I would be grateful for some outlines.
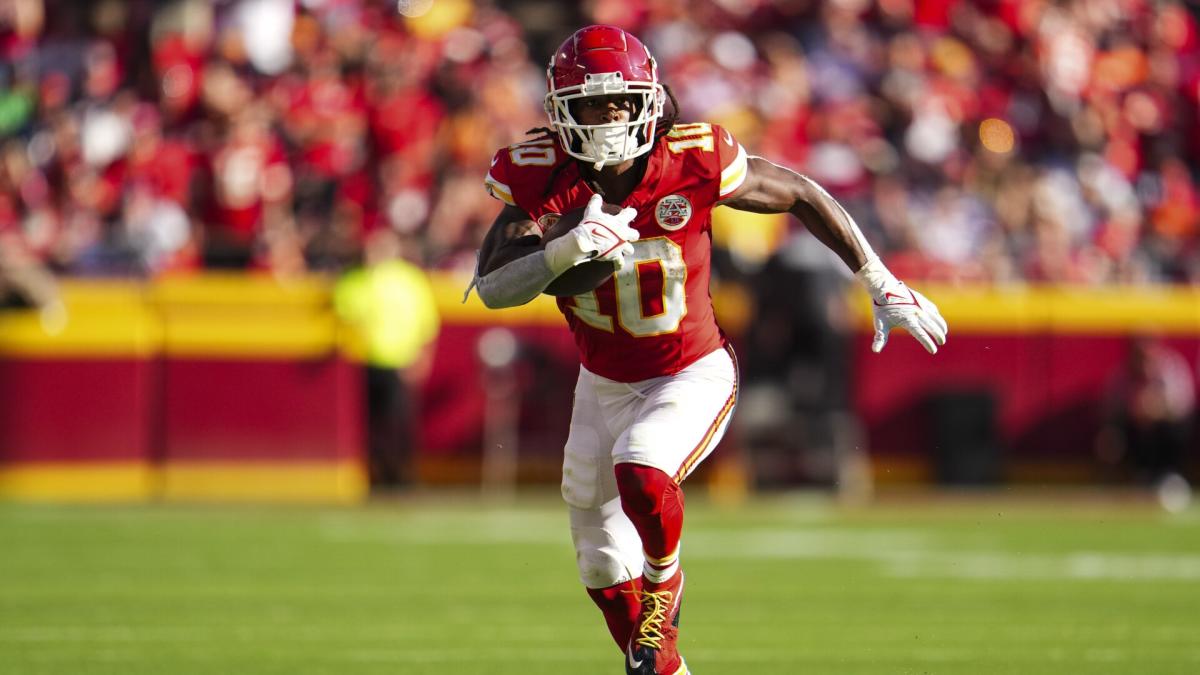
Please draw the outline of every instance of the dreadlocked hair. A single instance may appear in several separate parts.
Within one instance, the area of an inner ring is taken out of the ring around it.
[[[669,85],[663,84],[663,89],[671,104],[671,110],[669,114],[664,113],[656,126],[655,137],[656,141],[670,132],[678,121],[680,112],[680,107],[676,98]],[[551,172],[542,196],[548,196],[558,176],[569,164],[571,157],[567,156],[556,163]],[[557,133],[553,128],[542,126],[525,131],[526,135],[537,135],[533,140],[556,139]]]
[[[526,135],[540,134],[534,140],[551,139],[555,138],[556,133],[551,127],[536,127],[526,131]]]
[[[678,121],[680,113],[680,106],[672,90],[669,85],[663,84],[663,88],[671,104],[671,111],[669,115],[664,113],[664,115],[656,127],[656,132],[655,136],[656,140],[664,136],[672,130],[674,126]]]

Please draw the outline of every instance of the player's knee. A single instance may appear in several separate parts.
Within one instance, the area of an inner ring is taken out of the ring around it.
[[[679,489],[670,476],[657,468],[631,463],[620,463],[615,465],[616,481],[622,505],[627,514],[651,515],[661,511],[664,497],[670,492]]]
[[[560,489],[563,500],[570,506],[579,509],[596,509],[600,504],[600,495],[594,485],[581,481],[573,480],[567,475],[561,485]]]
[[[569,509],[572,539],[576,553],[576,560],[582,584],[590,588],[602,588],[629,580],[631,576],[629,560],[636,562],[640,559],[640,546],[635,534],[622,528],[619,522],[615,522],[612,516],[618,505],[614,503],[598,509],[587,509],[573,508]]]
[[[588,588],[605,588],[628,581],[630,577],[630,572],[620,559],[601,550],[591,549],[577,551],[576,559],[581,582]]]
[[[568,445],[565,449],[565,456],[562,480],[560,488],[563,500],[570,506],[580,509],[591,509],[598,508],[602,502],[602,496],[598,486],[597,474],[595,466],[587,461],[585,455]]]

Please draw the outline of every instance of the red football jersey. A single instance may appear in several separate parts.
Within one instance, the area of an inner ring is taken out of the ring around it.
[[[678,124],[652,147],[642,182],[620,206],[636,208],[638,214],[632,225],[641,235],[626,266],[592,292],[557,300],[579,348],[582,363],[589,371],[616,381],[631,382],[676,373],[727,342],[714,317],[709,286],[711,271],[711,209],[743,183],[747,170],[746,152],[728,132],[715,124]],[[561,214],[586,205],[593,192],[580,175],[578,163],[563,151],[556,138],[540,138],[498,150],[484,184],[494,197],[523,210],[544,230]]]

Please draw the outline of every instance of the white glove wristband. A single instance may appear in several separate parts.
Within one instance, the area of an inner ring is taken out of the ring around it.
[[[899,285],[899,281],[884,265],[879,257],[873,257],[861,268],[855,273],[855,277],[862,283],[872,297],[878,300],[883,294],[886,287]]]
[[[556,277],[571,268],[592,258],[595,251],[594,244],[580,228],[576,227],[564,235],[547,243],[544,249],[546,265]]]

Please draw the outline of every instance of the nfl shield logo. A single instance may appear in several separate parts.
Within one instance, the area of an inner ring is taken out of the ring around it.
[[[655,213],[656,221],[663,230],[673,231],[678,230],[684,227],[690,219],[692,208],[690,203],[685,197],[675,194],[661,198],[657,204]]]

